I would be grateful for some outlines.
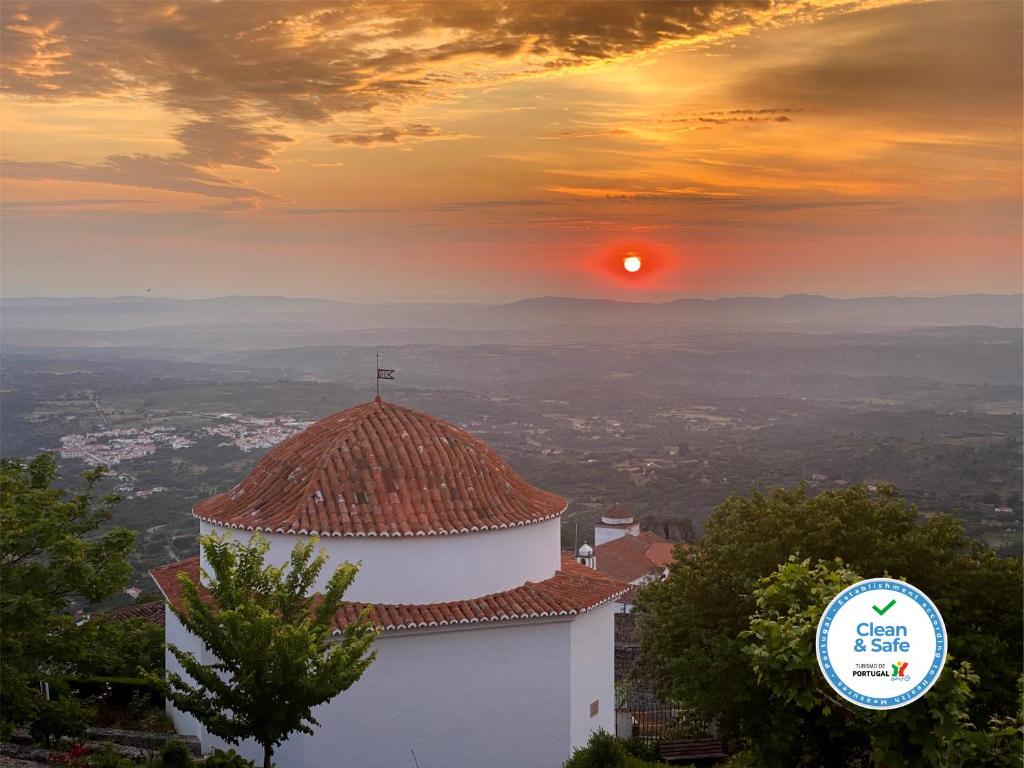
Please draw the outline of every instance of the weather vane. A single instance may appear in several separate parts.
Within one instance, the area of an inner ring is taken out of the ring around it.
[[[394,380],[395,369],[381,368],[379,364],[380,355],[378,346],[376,350],[376,392],[375,401],[380,402],[380,380]]]

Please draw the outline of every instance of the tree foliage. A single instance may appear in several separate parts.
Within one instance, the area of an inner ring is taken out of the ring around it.
[[[251,737],[264,748],[264,765],[269,768],[273,750],[293,732],[313,733],[312,726],[319,725],[311,709],[330,700],[356,682],[376,656],[370,649],[375,633],[365,612],[357,622],[348,625],[340,637],[332,637],[333,620],[345,592],[357,574],[358,566],[346,562],[335,570],[321,596],[309,593],[328,557],[323,551],[313,557],[316,539],[296,545],[285,568],[265,565],[269,543],[257,533],[247,545],[219,536],[199,537],[210,572],[203,572],[209,587],[209,599],[204,599],[200,587],[182,573],[184,608],[174,612],[187,630],[200,639],[211,656],[203,659],[170,644],[169,648],[185,674],[170,673],[167,678],[167,695],[175,707],[198,718],[210,732],[234,744]]]
[[[853,579],[889,576],[906,580],[926,592],[936,602],[946,621],[952,657],[968,665],[951,667],[941,684],[950,690],[932,689],[922,707],[907,706],[901,715],[886,714],[893,721],[916,712],[922,717],[963,717],[975,734],[988,730],[990,718],[1015,718],[1018,705],[1016,682],[1022,651],[1022,586],[1020,558],[1000,558],[984,546],[965,537],[959,522],[942,515],[919,522],[917,514],[891,487],[881,487],[876,494],[858,485],[810,497],[801,486],[728,499],[707,521],[704,539],[681,556],[665,582],[653,584],[640,595],[642,654],[666,696],[717,722],[720,735],[735,746],[766,749],[764,764],[826,765],[829,755],[871,751],[860,725],[849,723],[844,708],[816,693],[820,677],[814,655],[814,634],[818,618],[834,594]],[[801,562],[830,564],[806,573],[798,573]],[[770,665],[765,654],[780,655]],[[903,732],[917,733],[907,722]],[[933,703],[941,712],[926,712]],[[780,568],[773,581],[763,582]]]
[[[966,662],[956,665],[951,658],[928,695],[902,708],[882,712],[856,707],[835,694],[818,671],[815,643],[817,625],[824,607],[844,588],[862,580],[860,575],[844,567],[841,561],[821,562],[812,568],[809,561],[797,562],[793,557],[764,580],[755,592],[757,609],[750,621],[750,630],[741,634],[758,684],[769,691],[775,707],[790,707],[805,714],[805,719],[793,718],[813,732],[784,731],[770,741],[751,745],[747,751],[761,763],[783,758],[792,766],[819,766],[822,741],[843,753],[846,766],[885,766],[889,768],[947,768],[984,765],[992,755],[992,748],[980,740],[968,717],[968,706],[978,679]]]
[[[141,618],[119,620],[100,614],[78,628],[75,639],[78,648],[70,669],[77,677],[106,677],[139,678],[162,671],[164,664],[164,628]]]
[[[81,635],[76,632],[69,610],[76,602],[97,602],[123,589],[132,571],[128,559],[135,533],[119,527],[100,533],[101,526],[110,519],[117,496],[111,495],[96,499],[96,486],[105,473],[104,467],[85,472],[81,488],[72,496],[53,486],[58,468],[52,456],[44,454],[27,463],[15,460],[0,460],[0,675],[4,681],[0,693],[0,726],[4,729],[36,719],[72,719],[73,701],[47,703],[39,693],[39,682],[54,682],[72,670],[83,648]]]
[[[655,759],[651,760],[632,754],[630,744],[617,738],[600,728],[590,736],[586,745],[576,748],[570,758],[563,764],[563,768],[654,768],[662,764]]]

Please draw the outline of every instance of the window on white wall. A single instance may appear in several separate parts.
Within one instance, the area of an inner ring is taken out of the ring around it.
[[[596,716],[599,712],[599,700],[595,700],[590,703],[590,717],[592,718]]]

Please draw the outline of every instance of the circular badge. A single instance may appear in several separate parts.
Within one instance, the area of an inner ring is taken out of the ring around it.
[[[944,665],[947,647],[946,629],[940,613],[928,597],[908,583],[891,579],[880,578],[861,581],[845,589],[832,600],[819,621],[816,645],[819,665],[827,681],[840,696],[859,706],[872,709],[892,709],[904,706],[923,696],[936,681]]]

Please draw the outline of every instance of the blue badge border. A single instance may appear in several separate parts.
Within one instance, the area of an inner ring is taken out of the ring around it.
[[[896,579],[877,578],[863,580],[846,588],[832,600],[819,621],[816,638],[816,653],[820,669],[832,688],[846,700],[858,706],[876,710],[895,709],[911,703],[926,694],[937,680],[944,666],[947,650],[947,637],[945,625],[940,612],[931,600],[922,592],[908,583]],[[909,691],[896,696],[881,698],[862,695],[841,681],[830,662],[827,647],[829,629],[836,614],[854,596],[874,590],[889,590],[911,598],[932,618],[932,625],[936,635],[936,654],[932,664],[923,679]]]

